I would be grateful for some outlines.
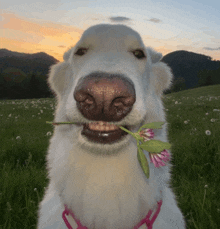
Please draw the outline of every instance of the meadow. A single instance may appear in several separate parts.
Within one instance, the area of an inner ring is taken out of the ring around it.
[[[165,95],[163,99],[168,124],[169,141],[172,145],[173,162],[172,173],[172,180],[171,184],[177,196],[178,204],[184,215],[189,229],[216,229],[220,228],[220,137],[220,85],[202,87]],[[26,229],[36,228],[38,204],[41,200],[48,182],[46,175],[46,163],[45,158],[50,138],[53,132],[53,126],[45,123],[52,120],[55,107],[55,99],[49,98],[48,99],[16,100],[0,100],[0,229]]]

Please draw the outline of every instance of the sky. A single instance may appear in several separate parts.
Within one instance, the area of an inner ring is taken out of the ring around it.
[[[63,55],[69,48],[74,46],[81,36],[84,31],[91,26],[102,23],[107,24],[123,24],[128,26],[139,32],[142,37],[144,44],[151,47],[165,55],[173,51],[182,50],[203,54],[209,56],[214,60],[220,60],[220,1],[214,0],[156,0],[92,0],[73,0],[69,1],[65,0],[7,0],[0,3],[0,48],[5,48],[14,51],[26,53],[31,53],[44,52],[54,57],[60,61],[63,61]]]

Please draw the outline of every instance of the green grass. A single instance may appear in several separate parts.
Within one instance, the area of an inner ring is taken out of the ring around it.
[[[220,138],[220,84],[215,86],[203,87],[166,95],[164,99],[165,110],[167,115],[167,120],[169,124],[169,141],[172,145],[173,162],[172,175],[172,185],[177,196],[178,203],[184,214],[187,221],[187,228],[194,229],[216,229],[220,228]],[[25,229],[36,228],[38,203],[43,197],[44,189],[47,185],[48,181],[46,178],[45,157],[51,135],[53,129],[52,125],[46,124],[46,121],[52,121],[55,103],[55,99],[35,99],[31,100],[14,100],[0,101],[0,178],[0,229]],[[212,133],[209,135],[205,134],[208,129]],[[212,111],[217,108],[219,111]]]

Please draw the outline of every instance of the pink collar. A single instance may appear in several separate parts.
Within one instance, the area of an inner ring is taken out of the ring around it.
[[[150,219],[151,213],[152,215],[152,210],[149,211],[145,218],[140,221],[134,228],[135,229],[137,229],[145,223],[148,228],[148,229],[152,229],[153,224],[157,217],[160,211],[162,203],[162,200],[161,200],[157,203],[158,205],[158,207],[156,211],[151,220]],[[82,225],[80,221],[76,219],[73,213],[70,209],[68,209],[67,205],[65,205],[65,209],[62,214],[62,217],[68,229],[73,229],[66,217],[65,215],[69,216],[68,215],[70,214],[75,221],[78,226],[77,229],[88,229],[87,227],[83,226]]]

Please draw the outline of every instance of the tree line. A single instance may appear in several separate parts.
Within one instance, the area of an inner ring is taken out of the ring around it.
[[[197,76],[199,80],[198,79],[198,84],[193,88],[197,88],[199,87],[213,85],[220,84],[220,65],[219,68],[216,70],[209,70],[205,69],[198,71]],[[185,79],[182,77],[178,77],[174,79],[171,87],[169,90],[165,91],[165,95],[166,94],[180,91],[188,89],[186,88]]]
[[[45,98],[49,98],[54,96],[49,87],[47,83],[47,77],[49,76],[43,74],[39,72],[35,73],[33,72],[25,73],[21,70],[17,68],[10,68],[0,73],[0,99],[22,99]],[[207,86],[211,85],[220,84],[220,67],[216,70],[208,70],[204,69],[199,71],[197,75],[198,79],[198,83],[195,87]],[[173,83],[170,89],[165,91],[164,94],[186,90],[185,78],[181,77],[176,77],[173,81]]]
[[[26,74],[19,69],[12,68],[8,70],[1,73],[0,74],[0,99],[23,99],[44,98],[53,97],[53,93],[50,90],[47,84],[47,75],[43,75],[43,74],[39,72],[35,73],[31,72],[27,74]]]

